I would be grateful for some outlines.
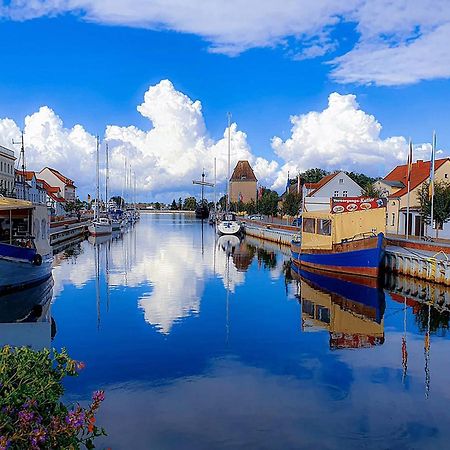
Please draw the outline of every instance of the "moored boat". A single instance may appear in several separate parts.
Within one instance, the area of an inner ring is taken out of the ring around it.
[[[51,274],[53,255],[48,239],[48,214],[46,205],[33,205],[31,202],[7,198],[0,198],[0,292],[19,289],[38,283],[50,278]]]
[[[344,199],[333,199],[330,211],[303,212],[301,237],[292,239],[291,248],[291,253],[294,263],[309,268],[318,269],[341,274],[378,278],[384,257],[386,216],[385,199],[348,198]]]
[[[107,218],[102,217],[95,220],[88,226],[88,230],[91,235],[93,236],[110,235],[112,232],[112,226],[110,220]]]
[[[240,235],[242,231],[242,225],[237,221],[234,213],[228,212],[224,214],[223,219],[219,222],[217,226],[217,230],[220,235]]]

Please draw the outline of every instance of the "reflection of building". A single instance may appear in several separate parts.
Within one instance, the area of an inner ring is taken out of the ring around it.
[[[246,272],[251,263],[253,259],[255,252],[255,248],[249,245],[245,242],[241,242],[236,248],[232,255],[233,262],[235,266],[238,271],[242,272]]]
[[[230,201],[234,203],[240,202],[247,203],[251,201],[256,201],[257,185],[257,179],[248,161],[238,161],[236,166],[230,179]]]
[[[385,305],[383,291],[367,286],[359,285],[343,280],[305,271],[300,271],[297,267],[292,266],[294,278],[298,279],[301,285],[300,298],[303,331],[316,331],[320,329],[328,329],[330,336],[330,349],[369,347],[384,343],[384,324],[383,317]]]

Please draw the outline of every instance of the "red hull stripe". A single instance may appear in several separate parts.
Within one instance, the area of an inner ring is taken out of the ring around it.
[[[378,278],[379,272],[379,268],[367,267],[360,267],[338,266],[324,265],[301,261],[301,266],[310,267],[308,268],[318,269],[322,271],[331,272],[341,274],[346,274],[364,276]]]

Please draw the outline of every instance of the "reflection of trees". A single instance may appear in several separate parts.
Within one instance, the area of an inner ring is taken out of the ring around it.
[[[429,309],[429,305],[425,303],[419,303],[416,309],[415,319],[418,327],[421,332],[426,332],[428,328],[428,312],[430,309],[430,332],[436,333],[440,331],[444,336],[449,328],[450,312],[447,310],[440,311],[432,305]]]
[[[276,267],[277,265],[277,258],[275,253],[274,252],[270,252],[262,248],[260,248],[254,247],[249,245],[249,247],[253,247],[256,252],[257,258],[259,265],[261,265],[262,264],[265,269],[272,269]]]
[[[64,250],[63,255],[63,259],[68,259],[72,258],[75,259],[84,252],[82,248],[81,243],[77,243],[77,244],[71,246]]]

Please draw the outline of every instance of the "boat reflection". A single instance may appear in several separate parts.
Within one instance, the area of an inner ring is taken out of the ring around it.
[[[51,316],[51,304],[53,293],[53,279],[51,278],[45,281],[17,292],[5,294],[0,296],[0,348],[5,345],[16,346],[26,346],[35,350],[39,350],[45,348],[50,348],[52,340],[56,334],[56,326],[55,322]]]
[[[302,331],[328,330],[330,337],[330,349],[336,349],[373,347],[384,343],[384,324],[383,317],[385,309],[384,291],[373,287],[355,283],[336,277],[331,277],[320,272],[302,270],[292,263],[291,267],[293,279],[299,282],[299,291],[297,295],[301,306],[302,322]]]

